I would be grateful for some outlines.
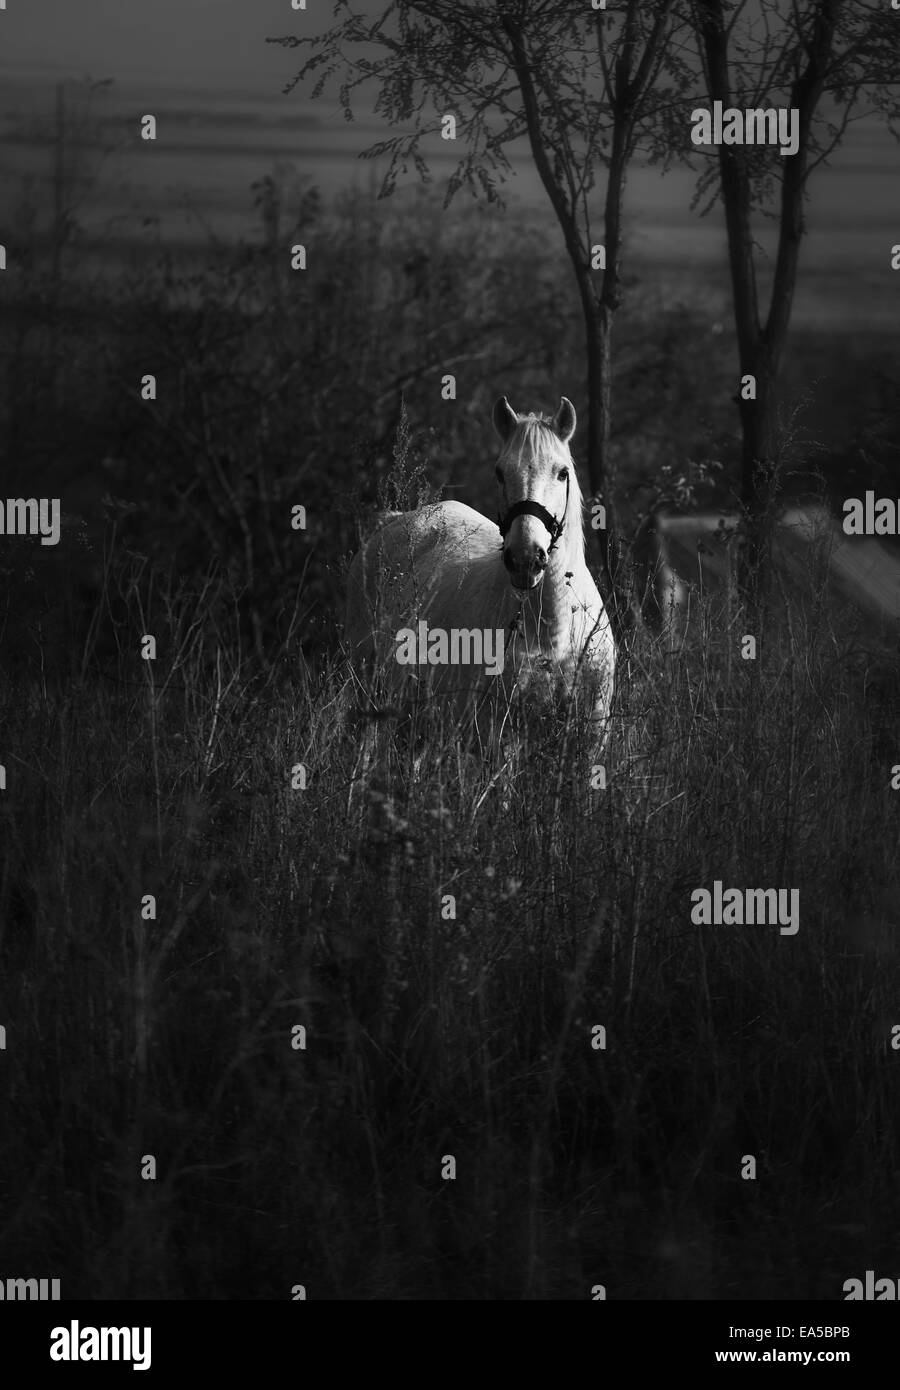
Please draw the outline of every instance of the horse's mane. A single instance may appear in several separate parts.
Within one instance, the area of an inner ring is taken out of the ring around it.
[[[580,549],[578,553],[583,559],[585,551],[583,523],[583,511],[584,499],[578,478],[575,462],[568,445],[562,441],[554,428],[550,418],[538,413],[532,413],[518,417],[518,423],[501,451],[501,460],[515,454],[520,458],[526,447],[536,454],[549,445],[570,468],[570,479],[565,520],[566,532],[579,538]]]

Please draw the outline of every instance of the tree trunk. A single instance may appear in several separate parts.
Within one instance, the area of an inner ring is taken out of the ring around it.
[[[738,583],[741,594],[754,610],[762,599],[763,580],[768,570],[769,535],[774,484],[776,416],[775,369],[759,333],[749,359],[741,361],[741,376],[752,375],[755,383],[756,399],[738,400],[742,428],[741,499],[744,515],[744,533],[738,559]]]
[[[611,447],[612,395],[612,343],[614,318],[622,302],[621,259],[622,237],[622,206],[633,117],[632,99],[628,92],[630,61],[621,60],[617,78],[617,108],[608,168],[604,216],[604,271],[599,296],[595,291],[592,269],[581,261],[573,265],[579,285],[586,336],[588,415],[588,472],[592,495],[602,498],[606,514],[606,527],[597,535],[603,595],[617,639],[621,639],[633,623],[631,596],[616,582],[614,547],[610,540],[621,535],[617,505],[618,491],[614,455]]]
[[[757,481],[769,475],[774,404],[772,362],[765,348],[760,324],[751,221],[751,193],[744,153],[722,143],[718,151],[720,179],[725,216],[733,307],[738,348],[740,377],[754,376],[756,399],[743,399],[741,384],[735,397],[739,409],[742,431],[742,448],[740,492],[745,524],[738,556],[738,589],[750,605],[755,608],[762,559],[765,506],[757,490]],[[701,34],[706,63],[709,97],[726,108],[732,104],[728,65],[728,42],[722,0],[701,0]]]
[[[617,584],[610,538],[621,536],[617,505],[618,492],[616,472],[611,444],[612,344],[613,321],[622,300],[621,270],[622,208],[631,126],[631,118],[627,88],[630,58],[617,75],[622,90],[617,93],[618,103],[609,162],[604,213],[605,265],[600,296],[595,296],[589,275],[591,313],[586,324],[588,336],[588,378],[589,412],[597,418],[589,433],[590,483],[594,495],[602,490],[607,526],[602,534],[603,574],[608,589],[603,596],[610,610],[616,637],[622,638],[633,620],[629,594],[624,593]]]
[[[602,490],[607,513],[607,528],[589,533],[599,568],[600,591],[616,636],[621,636],[627,611],[613,585],[609,538],[613,523],[607,470],[610,430],[610,341],[613,312],[617,306],[619,229],[607,250],[607,268],[612,257],[614,268],[607,295],[605,285],[602,303],[595,293],[592,276],[590,247],[583,246],[573,206],[570,205],[551,162],[543,137],[539,106],[520,24],[506,17],[500,22],[510,41],[513,66],[521,89],[528,136],[538,173],[560,225],[581,301],[586,340],[588,415],[586,447],[590,488],[595,495]],[[620,169],[616,175],[614,203],[618,207],[624,175],[624,146]]]
[[[739,563],[739,588],[753,609],[761,598],[760,583],[767,569],[768,536],[776,459],[776,383],[791,316],[801,240],[804,233],[803,196],[807,176],[811,121],[822,94],[842,0],[819,0],[810,33],[801,44],[808,61],[791,86],[790,106],[799,110],[798,152],[785,161],[782,176],[778,250],[768,315],[763,328],[759,314],[751,221],[752,198],[744,154],[722,144],[719,150],[720,175],[728,241],[729,261],[741,376],[754,376],[756,398],[748,401],[737,395],[742,431],[741,498],[745,514],[746,530]],[[728,37],[723,0],[699,0],[700,29],[710,101],[721,101],[724,108],[731,105],[728,57]]]
[[[589,286],[589,295],[582,294],[586,350],[588,415],[585,441],[589,487],[594,498],[602,495],[606,514],[606,526],[598,530],[591,529],[600,570],[601,586],[605,604],[612,609],[618,608],[612,574],[610,536],[617,535],[609,463],[611,376],[611,342],[612,314],[598,304]]]

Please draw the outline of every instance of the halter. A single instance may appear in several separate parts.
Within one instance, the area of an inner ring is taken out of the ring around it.
[[[564,517],[568,509],[569,495],[569,471],[566,475],[566,500],[563,520],[559,520],[539,503],[531,499],[523,499],[516,503],[502,516],[498,515],[498,525],[501,537],[505,538],[514,520],[520,515],[532,515],[541,521],[550,534],[551,540],[548,555],[552,552],[564,530]]]

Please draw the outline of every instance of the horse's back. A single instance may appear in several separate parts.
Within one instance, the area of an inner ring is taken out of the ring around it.
[[[347,582],[346,634],[352,657],[367,659],[374,654],[379,627],[427,610],[438,586],[446,584],[449,574],[465,575],[472,563],[499,552],[500,536],[498,528],[481,514],[461,502],[447,501],[408,512],[379,514],[378,525],[352,561]]]
[[[416,511],[399,514],[377,533],[377,539],[388,557],[392,550],[397,557],[413,564],[431,554],[445,562],[466,562],[498,550],[501,538],[498,528],[480,513],[460,502],[448,501],[427,506]]]

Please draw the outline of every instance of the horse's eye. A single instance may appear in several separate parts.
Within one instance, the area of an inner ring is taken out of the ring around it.
[[[562,469],[557,475],[559,481],[566,481],[568,474],[566,469]]]

